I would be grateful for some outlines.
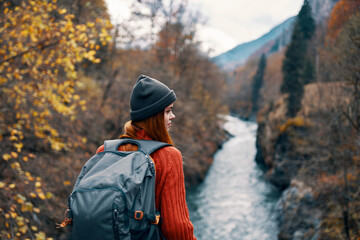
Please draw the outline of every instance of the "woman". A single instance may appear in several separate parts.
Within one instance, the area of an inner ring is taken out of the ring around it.
[[[177,239],[196,239],[193,234],[193,226],[190,220],[185,198],[185,190],[182,160],[182,156],[179,150],[172,146],[168,146],[155,151],[151,156],[154,162],[156,171],[155,197],[156,203],[156,207],[161,213],[161,223],[160,228],[165,238],[170,240]],[[176,99],[175,93],[162,83],[157,80],[147,76],[141,75],[137,81],[132,91],[130,99],[130,105],[131,109],[130,113],[131,121],[127,122],[124,127],[125,133],[119,138],[130,138],[144,140],[154,140],[164,142],[174,145],[168,132],[175,117],[172,111],[173,107],[173,103]],[[131,144],[127,144],[119,147],[119,151],[132,151],[137,150],[137,146]],[[104,146],[100,146],[97,152],[104,151]]]

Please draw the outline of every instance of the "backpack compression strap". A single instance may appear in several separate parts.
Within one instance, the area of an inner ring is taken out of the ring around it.
[[[157,141],[149,140],[142,140],[132,139],[128,138],[130,139],[126,139],[106,140],[104,143],[104,151],[118,151],[119,146],[122,145],[129,143],[134,144],[138,146],[138,151],[141,151],[149,155],[153,153],[155,151],[163,147],[167,146],[171,146],[172,145],[166,143]]]

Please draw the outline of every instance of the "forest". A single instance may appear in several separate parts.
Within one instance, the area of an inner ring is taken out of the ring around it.
[[[266,178],[283,192],[284,197],[279,239],[292,239],[298,233],[305,239],[360,239],[360,56],[360,0],[336,0],[329,16],[321,21],[314,21],[308,0],[305,0],[292,29],[289,45],[271,54],[268,46],[258,50],[248,61],[231,72],[225,72],[213,63],[207,53],[201,52],[196,29],[203,20],[201,13],[191,11],[185,1],[136,1],[132,4],[130,20],[112,25],[105,0],[2,0],[0,5],[0,239],[67,239],[67,229],[56,228],[62,222],[67,205],[67,198],[83,165],[106,139],[113,139],[123,134],[123,124],[129,120],[129,99],[132,88],[139,75],[146,74],[162,81],[176,92],[177,98],[174,107],[176,117],[171,134],[176,146],[183,154],[186,186],[190,187],[202,182],[211,164],[213,155],[227,138],[218,115],[230,113],[259,122],[256,162],[266,167]],[[296,188],[298,195],[287,191]]]
[[[318,21],[313,13],[310,1],[305,0],[294,24],[289,43],[286,47],[272,54],[260,55],[261,51],[244,65],[235,70],[235,78],[233,92],[231,110],[249,118],[255,115],[258,123],[257,142],[258,151],[256,161],[266,167],[266,178],[283,192],[278,204],[280,214],[278,239],[348,239],[360,239],[360,177],[360,151],[360,97],[359,93],[360,69],[360,31],[360,1],[342,0],[335,2],[327,18]],[[264,53],[269,49],[263,48]]]
[[[176,1],[171,5],[159,5],[156,1],[134,2],[132,9],[132,21],[122,23],[115,26],[111,24],[107,8],[103,0],[37,0],[29,1],[1,1],[0,10],[0,99],[0,239],[66,239],[66,230],[56,228],[56,223],[61,223],[67,206],[67,198],[83,165],[106,139],[116,138],[122,134],[124,123],[129,120],[129,99],[131,90],[139,75],[146,74],[162,81],[176,91],[177,99],[174,109],[177,126],[171,134],[177,147],[181,150],[184,157],[184,172],[189,186],[201,181],[211,163],[213,154],[226,137],[220,129],[216,114],[228,112],[223,103],[223,93],[226,87],[223,73],[199,49],[195,37],[198,14],[189,12],[181,1]],[[134,34],[144,22],[149,23],[151,31],[141,34]]]

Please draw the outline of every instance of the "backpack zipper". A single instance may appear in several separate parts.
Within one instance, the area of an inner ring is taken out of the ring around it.
[[[119,234],[119,230],[118,215],[119,214],[117,209],[115,207],[113,210],[113,224],[114,236],[116,240],[119,240],[120,239]],[[114,207],[116,206],[117,207],[116,203]]]

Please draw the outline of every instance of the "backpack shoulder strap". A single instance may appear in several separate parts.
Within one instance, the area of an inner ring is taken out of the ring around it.
[[[122,145],[129,143],[134,144],[138,146],[138,150],[143,152],[149,155],[161,148],[166,146],[170,146],[172,145],[166,143],[157,141],[149,140],[142,140],[132,139],[128,138],[130,139],[124,139],[106,140],[104,143],[104,151],[117,151],[117,150],[121,144]]]

